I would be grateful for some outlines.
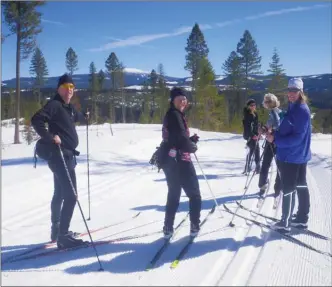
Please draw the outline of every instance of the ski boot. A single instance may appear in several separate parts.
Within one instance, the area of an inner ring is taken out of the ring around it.
[[[87,246],[89,245],[89,242],[85,241],[81,240],[83,239],[78,239],[74,238],[69,232],[66,234],[59,234],[57,240],[57,245],[59,249],[72,248],[74,247]]]
[[[307,222],[300,220],[296,217],[293,219],[292,220],[290,224],[293,227],[295,227],[303,229],[307,229],[308,227],[308,226]]]
[[[193,237],[197,236],[198,232],[199,234],[200,228],[199,224],[197,224],[191,223],[190,228],[190,236]]]
[[[285,234],[289,233],[291,229],[289,225],[287,226],[285,222],[285,221],[282,220],[273,225],[271,225],[271,228],[275,230]]]
[[[53,225],[52,223],[51,230],[51,242],[54,243],[58,240],[57,239],[59,231],[59,223],[54,223]],[[79,236],[81,234],[76,232],[70,231],[68,231],[68,235],[69,234],[75,238]]]
[[[165,225],[163,228],[164,239],[168,240],[169,239],[173,236],[174,232],[174,231],[173,227],[170,227]]]

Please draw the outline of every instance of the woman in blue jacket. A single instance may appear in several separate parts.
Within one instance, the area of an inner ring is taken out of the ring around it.
[[[310,149],[311,141],[311,116],[309,108],[306,102],[306,97],[303,91],[303,81],[299,78],[291,78],[288,84],[288,101],[289,99],[288,109],[282,120],[278,130],[273,134],[267,136],[267,141],[276,143],[277,149],[277,160],[281,178],[283,194],[282,211],[282,216],[281,221],[275,224],[273,228],[286,232],[290,231],[290,226],[294,226],[307,228],[308,217],[310,206],[310,200],[309,191],[307,186],[306,175],[307,163],[311,158],[311,153]],[[299,204],[296,216],[292,220],[291,216],[293,212],[295,201],[295,193],[297,190]]]

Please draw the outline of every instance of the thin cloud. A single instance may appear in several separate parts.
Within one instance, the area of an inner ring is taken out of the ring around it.
[[[140,46],[145,43],[154,41],[159,39],[166,38],[174,37],[180,35],[190,33],[192,29],[192,26],[185,26],[177,29],[169,33],[152,34],[144,35],[132,36],[125,39],[115,39],[111,42],[96,48],[89,49],[89,51],[94,52],[99,52],[121,47],[134,46]],[[214,24],[214,26],[220,28],[233,25],[241,22],[276,16],[292,13],[299,12],[329,7],[331,7],[330,4],[315,4],[317,5],[303,7],[303,6],[293,8],[283,9],[273,11],[269,11],[259,14],[248,16],[242,19],[235,19]],[[204,30],[213,29],[214,27],[208,24],[201,24],[199,29]]]
[[[59,26],[65,26],[65,24],[61,22],[44,19],[41,19],[41,22],[52,24]]]
[[[304,6],[301,6],[293,8],[284,9],[273,11],[269,11],[264,13],[246,17],[243,19],[248,20],[254,20],[258,19],[263,18],[274,16],[288,14],[288,13],[301,12],[316,9],[324,8],[329,6],[331,5],[321,4],[317,4],[317,5],[302,7]]]
[[[106,40],[119,41],[123,41],[123,39],[116,38],[114,37],[106,36],[104,37]],[[140,44],[137,46],[147,48],[155,48],[154,46],[148,45],[144,45]]]
[[[123,40],[119,39],[101,46],[99,48],[95,48],[89,49],[89,51],[94,52],[99,52],[108,50],[121,47],[132,46],[138,46],[143,44],[149,42],[159,39],[173,37],[191,32],[192,28],[191,26],[185,26],[174,30],[173,32],[169,33],[152,34],[144,35],[132,36]],[[201,30],[213,29],[211,25],[204,24],[200,26]]]

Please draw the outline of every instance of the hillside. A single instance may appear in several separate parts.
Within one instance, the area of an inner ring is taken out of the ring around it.
[[[332,91],[332,74],[322,74],[318,75],[300,76],[303,80],[306,91],[315,91],[317,92]],[[139,90],[145,81],[147,81],[149,77],[149,72],[139,70],[132,68],[125,68],[125,86],[129,88]],[[264,91],[268,86],[272,76],[266,75],[252,75],[250,85],[254,91]],[[166,76],[167,85],[170,87],[177,85],[187,87],[189,90],[191,83],[191,78],[189,77],[182,78],[169,76]],[[87,89],[89,86],[89,74],[78,74],[73,76],[77,89]],[[33,79],[29,77],[21,77],[21,89],[31,89],[33,86]],[[229,80],[221,75],[217,75],[216,78],[216,83],[221,89],[225,89],[229,84]],[[57,86],[58,76],[56,77],[49,77],[46,81],[45,88],[53,88]],[[15,77],[14,79],[2,81],[2,88],[15,88]],[[110,77],[106,77],[104,88],[109,88],[111,85]],[[287,76],[288,80],[291,76]]]

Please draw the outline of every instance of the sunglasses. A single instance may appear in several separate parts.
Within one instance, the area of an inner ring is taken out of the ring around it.
[[[72,84],[70,83],[67,83],[63,84],[59,87],[66,89],[73,89],[76,87]]]
[[[299,89],[295,88],[288,88],[288,92],[295,93],[301,91]]]

